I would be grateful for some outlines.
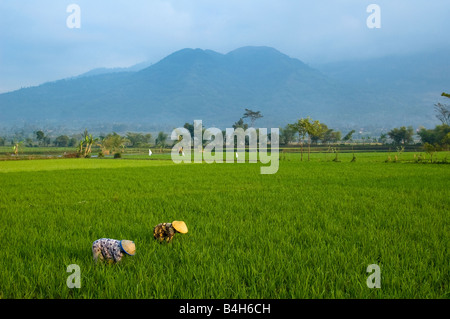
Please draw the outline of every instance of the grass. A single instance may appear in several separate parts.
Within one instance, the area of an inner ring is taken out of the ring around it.
[[[384,163],[387,153],[357,153],[357,162],[351,163],[352,154],[339,154],[340,162],[331,162],[336,154],[316,153],[311,155],[311,162],[299,162],[299,154],[286,154],[276,175],[260,175],[259,164],[174,164],[168,160],[144,160],[126,156],[122,159],[59,159],[0,162],[0,219],[2,248],[0,252],[0,298],[449,298],[449,179],[449,165],[420,165],[413,163]],[[126,256],[122,263],[115,265],[93,264],[91,252],[92,241],[102,237],[135,240],[137,250],[136,257]],[[171,244],[159,244],[152,238],[152,227],[161,222],[169,222],[176,219],[185,221],[189,229],[187,234],[177,234]],[[381,267],[382,289],[368,289],[366,267],[376,263]],[[81,289],[69,289],[66,284],[69,264],[78,264],[81,269]],[[402,157],[405,161],[413,160],[413,154],[403,152]]]

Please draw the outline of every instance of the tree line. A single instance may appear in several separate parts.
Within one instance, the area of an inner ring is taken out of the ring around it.
[[[298,136],[301,150],[301,160],[303,160],[303,152],[305,139],[308,146],[308,161],[309,157],[311,144],[317,144],[319,140],[324,144],[331,143],[346,142],[351,141],[355,130],[351,130],[341,139],[341,132],[328,128],[326,124],[322,123],[317,120],[312,120],[310,117],[302,118],[291,124],[287,124],[285,128],[280,129],[280,142],[285,145],[291,143],[294,139],[296,135]],[[450,108],[447,104],[438,103],[434,105],[437,119],[442,123],[433,129],[428,129],[421,127],[416,131],[426,151],[430,153],[442,150],[449,150],[450,144]],[[413,137],[416,133],[411,126],[407,127],[403,126],[398,128],[394,128],[385,134],[382,133],[378,141],[385,145],[388,137],[392,140],[392,144],[398,146],[411,144],[414,142]],[[445,93],[441,95],[450,98],[450,94]]]
[[[35,139],[27,138],[20,142],[12,140],[11,144],[17,154],[22,146],[30,147],[37,146],[76,147],[78,156],[90,157],[93,147],[100,148],[103,155],[123,152],[126,147],[137,148],[158,147],[162,149],[169,146],[167,133],[160,131],[153,142],[152,134],[128,132],[123,136],[113,132],[103,136],[94,137],[86,129],[81,135],[75,136],[60,135],[53,139],[41,130],[35,131]],[[412,144],[414,141],[413,137],[417,135],[426,149],[436,151],[450,148],[450,108],[447,104],[438,103],[434,105],[437,118],[442,122],[433,129],[426,129],[422,127],[415,131],[411,126],[395,128],[386,133],[382,134],[377,138],[372,138],[371,141],[387,145],[389,138],[392,144],[398,146]],[[308,147],[308,160],[311,146],[320,143],[327,145],[341,143],[352,143],[355,130],[348,131],[343,137],[341,132],[328,127],[325,123],[307,117],[298,119],[296,122],[287,124],[284,128],[279,129],[279,138],[280,144],[286,146],[297,140],[300,145],[301,157],[303,161],[304,146]],[[264,116],[260,112],[245,108],[244,114],[231,126],[235,129],[241,128],[245,131],[250,127],[254,127],[256,121]],[[183,127],[187,129],[193,137],[195,128],[193,124],[185,123]],[[5,138],[0,137],[0,147],[7,143]],[[450,97],[448,94],[442,92],[442,96]],[[244,119],[248,119],[251,123],[245,123]],[[366,141],[371,142],[368,136]]]
[[[105,136],[93,137],[86,128],[82,138],[79,142],[77,148],[77,153],[79,157],[90,157],[92,150],[92,146],[96,146],[101,149],[100,156],[114,154],[119,157],[122,152],[124,152],[125,147],[140,148],[147,148],[151,146],[152,135],[149,133],[145,134],[141,133],[128,132],[124,137],[114,132],[110,133]],[[157,137],[153,146],[158,146],[161,148],[165,148],[168,135],[163,132],[159,132]]]

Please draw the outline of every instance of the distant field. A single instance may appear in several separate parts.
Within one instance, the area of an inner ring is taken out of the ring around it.
[[[59,159],[12,161],[0,161],[0,238],[2,245],[0,252],[0,298],[449,298],[450,166],[443,164],[414,164],[420,152],[399,154],[402,163],[384,163],[388,156],[394,157],[397,153],[357,153],[355,162],[351,162],[353,153],[338,154],[338,162],[333,162],[335,153],[313,153],[310,162],[299,162],[300,153],[282,154],[278,174],[261,176],[258,164],[174,164],[167,153],[152,161],[144,154],[125,154],[124,159]],[[134,240],[138,253],[116,265],[94,265],[91,253],[92,241],[102,237]],[[185,235],[177,234],[171,244],[159,244],[152,238],[152,229],[157,223],[184,219],[190,231]],[[381,266],[382,289],[369,289],[366,284],[368,274],[366,269],[371,263]],[[70,274],[65,271],[69,264],[78,264],[81,270],[81,289],[69,289],[65,283]],[[437,154],[438,159],[450,158],[448,152]]]

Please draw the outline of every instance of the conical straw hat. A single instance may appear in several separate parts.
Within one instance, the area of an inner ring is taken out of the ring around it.
[[[121,240],[120,243],[120,245],[123,251],[127,254],[132,256],[135,255],[136,250],[134,242],[129,240]]]
[[[184,221],[173,221],[172,224],[173,226],[178,232],[183,233],[187,233],[188,231],[188,229]]]

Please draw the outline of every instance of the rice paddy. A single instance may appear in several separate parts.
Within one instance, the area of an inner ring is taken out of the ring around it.
[[[260,175],[260,163],[228,164],[174,164],[167,155],[155,160],[146,160],[140,155],[114,159],[58,159],[0,162],[0,241],[0,298],[284,298],[449,298],[450,170],[448,165],[414,163],[413,153],[401,154],[407,163],[384,163],[388,155],[384,153],[358,153],[356,162],[351,162],[352,154],[339,154],[339,162],[333,162],[334,154],[312,153],[310,162],[299,160],[299,154],[282,154],[278,173],[271,175]],[[91,246],[96,239],[103,237],[134,240],[137,252],[135,256],[125,256],[120,264],[93,264]],[[184,220],[189,230],[188,234],[176,234],[172,242],[160,244],[153,239],[152,229],[157,223]],[[367,266],[378,264],[381,270],[381,289],[370,289],[367,285]],[[81,288],[69,288],[67,267],[72,264],[79,265],[81,274]],[[441,153],[441,159],[450,153]]]

